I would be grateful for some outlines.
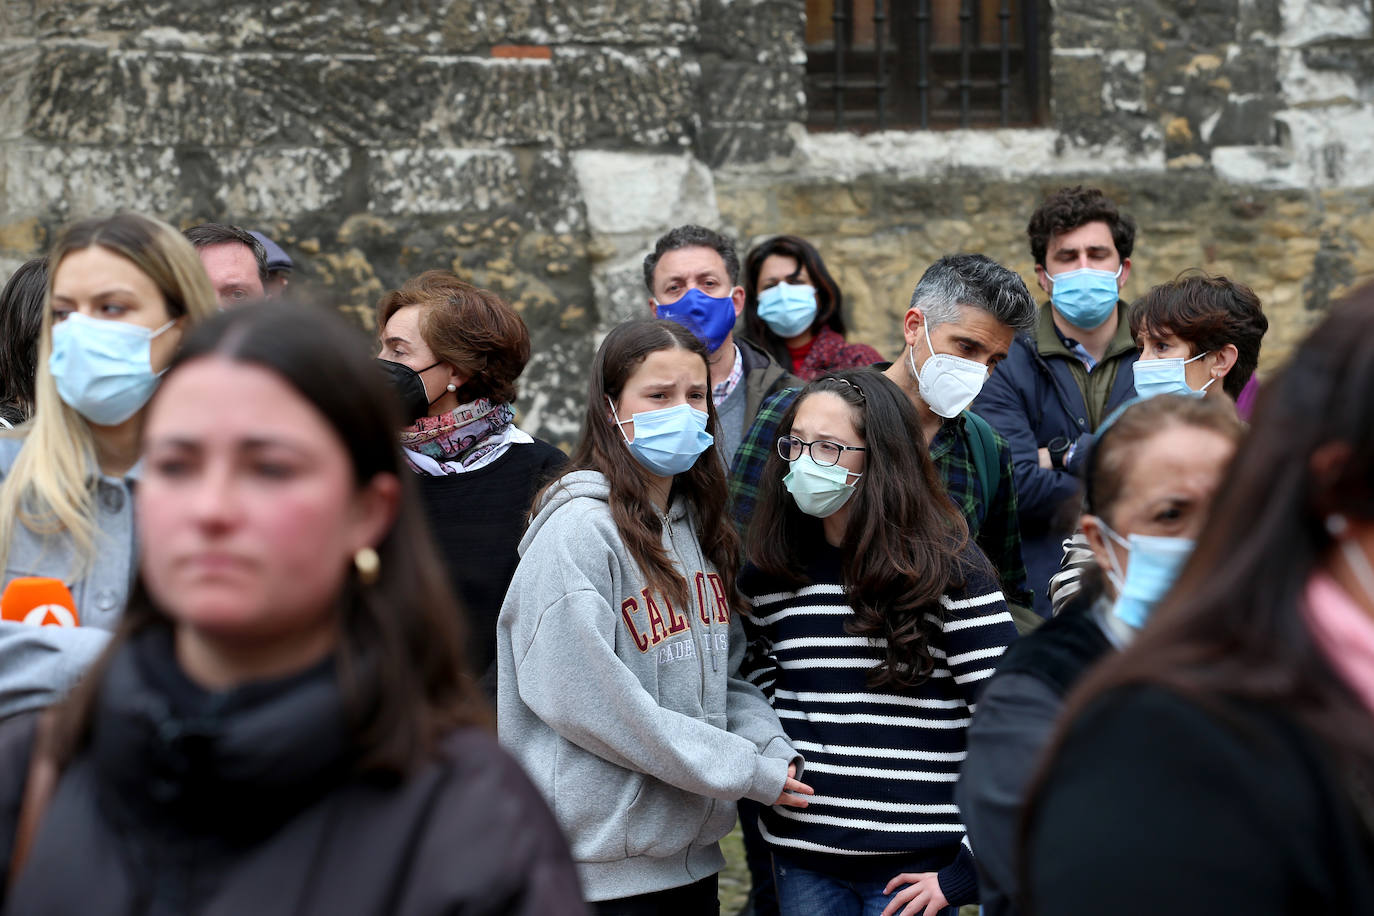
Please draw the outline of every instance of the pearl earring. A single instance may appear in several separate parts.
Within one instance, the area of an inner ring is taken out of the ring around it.
[[[448,392],[456,392],[457,387],[454,383],[449,383],[446,387]]]

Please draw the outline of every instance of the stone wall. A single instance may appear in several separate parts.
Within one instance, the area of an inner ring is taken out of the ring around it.
[[[130,206],[184,226],[216,218],[264,230],[301,263],[301,277],[367,326],[379,294],[425,268],[448,267],[505,295],[525,316],[536,342],[521,401],[523,423],[564,444],[575,438],[585,369],[600,332],[646,307],[640,261],[655,236],[678,222],[697,221],[725,228],[747,243],[778,231],[800,232],[815,241],[844,287],[855,337],[892,352],[898,318],[924,265],[950,251],[981,250],[1033,277],[1023,226],[1040,197],[1062,184],[1084,182],[1107,188],[1140,223],[1131,294],[1195,265],[1254,285],[1274,321],[1262,365],[1273,367],[1333,298],[1374,273],[1374,66],[1370,0],[1052,0],[1049,124],[1022,130],[808,134],[803,128],[803,0],[263,0],[234,4],[194,0],[0,0],[0,269],[40,252],[66,220]]]

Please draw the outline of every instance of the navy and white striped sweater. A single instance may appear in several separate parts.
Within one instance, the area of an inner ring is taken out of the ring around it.
[[[871,670],[884,659],[882,644],[846,632],[854,613],[843,592],[839,551],[825,544],[808,565],[809,584],[797,590],[747,566],[739,583],[750,604],[748,624],[754,644],[743,673],[768,695],[793,746],[806,757],[804,780],[817,792],[806,809],[776,807],[763,810],[760,829],[771,844],[814,863],[835,857],[832,868],[847,871],[863,866],[865,856],[934,862],[942,889],[952,906],[976,901],[976,871],[952,795],[966,751],[966,733],[979,692],[1016,632],[997,581],[975,546],[970,546],[965,585],[944,595],[930,648],[937,664],[932,676],[915,688],[871,690],[866,681]]]

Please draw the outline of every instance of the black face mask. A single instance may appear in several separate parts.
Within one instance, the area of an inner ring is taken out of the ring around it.
[[[431,402],[419,373],[440,365],[437,361],[419,372],[401,363],[378,358],[377,361],[386,373],[391,384],[399,395],[407,424],[427,415]]]

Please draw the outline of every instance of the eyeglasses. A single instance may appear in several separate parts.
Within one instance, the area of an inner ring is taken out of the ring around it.
[[[832,441],[822,440],[807,442],[794,436],[784,436],[777,439],[777,450],[780,457],[789,462],[797,460],[805,450],[809,453],[812,459],[818,466],[827,467],[836,465],[845,451],[867,451],[864,447],[845,446]]]

